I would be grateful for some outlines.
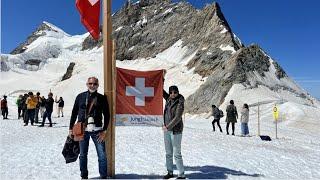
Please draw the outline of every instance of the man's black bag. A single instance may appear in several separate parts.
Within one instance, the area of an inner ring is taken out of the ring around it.
[[[260,136],[261,140],[267,141],[271,141],[271,140],[270,136],[264,135],[262,135]]]
[[[68,163],[75,162],[77,159],[79,155],[80,151],[79,143],[78,141],[74,141],[73,139],[68,136],[65,143],[62,153],[66,161],[66,163]]]

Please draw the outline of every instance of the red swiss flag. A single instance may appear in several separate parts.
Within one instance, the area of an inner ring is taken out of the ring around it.
[[[100,0],[76,0],[76,6],[80,14],[82,23],[86,28],[93,38],[97,40],[99,39],[100,31],[99,27],[100,13]]]
[[[160,126],[163,122],[163,70],[147,71],[137,71],[119,68],[117,68],[116,95],[116,114],[117,124],[124,125],[153,125]]]

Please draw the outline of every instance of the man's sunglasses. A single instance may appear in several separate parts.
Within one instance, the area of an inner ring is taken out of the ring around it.
[[[176,91],[172,91],[168,93],[172,94],[178,94],[178,92]]]
[[[99,84],[97,83],[88,83],[88,85],[95,85],[95,86]]]

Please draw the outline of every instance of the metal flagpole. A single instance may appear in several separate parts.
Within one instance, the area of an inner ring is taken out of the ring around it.
[[[112,33],[111,10],[111,0],[103,0],[103,31],[104,61],[104,93],[107,97],[109,104],[110,120],[109,125],[107,130],[106,145],[107,160],[108,164],[107,172],[109,177],[115,177],[115,132],[114,99],[114,76],[113,57],[112,53],[114,53],[112,45],[111,35]]]

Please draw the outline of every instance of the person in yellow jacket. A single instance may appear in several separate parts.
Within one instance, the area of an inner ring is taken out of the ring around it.
[[[29,92],[28,94],[29,96],[26,101],[27,109],[27,120],[26,118],[24,126],[27,126],[29,121],[29,118],[32,126],[34,123],[35,114],[37,103],[38,105],[38,101],[36,97],[35,98],[32,92]]]

